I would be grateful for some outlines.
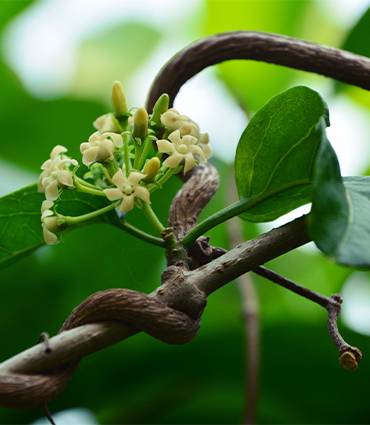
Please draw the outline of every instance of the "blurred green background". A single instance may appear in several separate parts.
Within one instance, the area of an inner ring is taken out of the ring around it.
[[[37,179],[39,167],[55,144],[66,145],[72,156],[78,155],[79,145],[93,131],[91,121],[109,109],[109,90],[113,79],[123,80],[132,107],[142,105],[151,82],[161,65],[180,48],[197,38],[222,31],[246,29],[281,33],[370,55],[370,15],[368,1],[297,1],[157,0],[67,0],[22,1],[0,1],[1,54],[0,59],[0,195],[5,194]],[[231,283],[210,297],[199,336],[187,346],[167,346],[145,335],[139,335],[85,359],[81,364],[66,391],[50,407],[54,413],[70,409],[86,409],[91,415],[83,419],[57,419],[57,424],[88,423],[219,424],[242,423],[245,396],[244,381],[245,357],[241,302],[237,286]],[[343,291],[345,298],[342,326],[344,337],[364,351],[364,360],[355,374],[339,369],[336,350],[327,335],[325,311],[267,282],[253,276],[259,298],[261,314],[261,375],[258,423],[275,424],[370,424],[368,388],[370,377],[370,275],[336,266],[311,246],[297,250],[271,262],[271,268],[304,285],[327,294]],[[94,291],[112,287],[124,287],[149,292],[158,285],[164,259],[160,249],[145,245],[107,225],[99,225],[66,234],[62,245],[43,248],[0,272],[0,311],[1,361],[35,343],[42,332],[56,333],[71,309]],[[364,174],[370,169],[369,120],[370,95],[365,91],[333,82],[324,78],[267,64],[234,61],[203,72],[182,89],[175,106],[200,123],[203,130],[209,132],[223,181],[221,189],[204,214],[212,212],[226,204],[226,187],[232,171],[232,159],[238,138],[250,115],[272,96],[293,85],[305,84],[319,91],[329,103],[332,125],[328,135],[338,153],[342,168],[346,174]],[[0,408],[0,424],[29,423],[43,415],[40,409],[16,411]],[[163,220],[179,183],[176,179],[167,189],[157,194],[153,202]],[[213,244],[228,247],[227,228],[221,225],[211,233]],[[276,226],[274,222],[258,229],[245,225],[245,236]],[[133,214],[133,222],[140,225],[141,215]]]

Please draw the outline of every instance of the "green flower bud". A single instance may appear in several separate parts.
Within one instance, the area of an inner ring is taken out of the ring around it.
[[[128,112],[127,101],[124,92],[123,86],[121,82],[117,80],[113,82],[112,91],[112,102],[114,111],[116,116],[118,117],[122,116]]]
[[[133,118],[134,118],[134,124],[133,135],[135,138],[139,138],[143,141],[147,135],[148,129],[148,114],[145,108],[140,108],[136,110],[136,111]]]
[[[143,174],[147,175],[146,176],[142,181],[149,182],[153,181],[159,170],[161,165],[160,161],[158,157],[154,157],[149,160],[146,163],[143,169]]]
[[[153,112],[151,118],[152,122],[156,125],[161,125],[160,117],[163,113],[167,111],[169,106],[169,99],[170,101],[168,94],[164,93],[158,99],[155,104],[153,108]]]

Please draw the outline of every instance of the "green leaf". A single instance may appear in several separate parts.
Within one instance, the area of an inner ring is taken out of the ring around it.
[[[370,6],[352,28],[343,42],[340,48],[366,57],[370,57],[370,45],[369,41],[370,37]],[[356,87],[343,84],[339,82],[334,82],[335,90],[339,93],[343,93],[343,92],[362,105],[370,107],[370,96],[369,92]]]
[[[345,50],[347,50],[357,54],[365,56],[370,57],[370,45],[369,41],[370,33],[370,7],[369,7],[350,31],[347,36],[341,47]]]
[[[42,201],[44,196],[37,191],[37,185],[32,185],[0,198],[0,268],[33,251],[44,244],[42,233],[40,218],[40,210]],[[75,191],[64,191],[57,207],[58,211],[65,215],[81,215],[103,207],[109,203],[105,198],[96,197]],[[90,222],[110,223],[120,225],[116,213],[112,212],[101,216]]]
[[[306,87],[299,86],[288,90],[271,99],[263,108],[256,113],[243,133],[238,145],[235,162],[235,170],[236,182],[240,198],[245,202],[245,211],[240,217],[246,220],[253,221],[270,221],[299,206],[309,202],[311,197],[311,183],[313,166],[321,139],[325,129],[323,123],[328,121],[328,114],[326,105],[318,93]]]
[[[370,257],[369,253],[370,241],[370,223],[369,219],[370,199],[370,177],[348,177],[342,180],[338,161],[335,153],[328,141],[324,140],[320,147],[314,173],[312,207],[309,223],[309,231],[318,248],[327,255],[335,259],[337,263],[353,267],[370,268]]]

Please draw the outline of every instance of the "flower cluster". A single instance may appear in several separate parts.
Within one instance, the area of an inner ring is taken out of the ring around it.
[[[76,160],[69,158],[66,154],[67,150],[64,146],[58,145],[51,150],[50,158],[43,163],[41,167],[42,172],[40,173],[38,188],[40,192],[45,192],[46,199],[50,201],[55,201],[59,195],[59,188],[64,187],[74,188],[72,165],[77,167],[78,163]]]
[[[170,109],[161,115],[161,123],[171,132],[166,139],[170,140],[157,140],[158,151],[169,155],[164,164],[170,168],[176,168],[180,163],[184,163],[184,173],[190,171],[197,163],[206,161],[211,155],[211,149],[209,145],[209,138],[207,133],[201,133],[198,125],[188,117],[180,114],[176,109]]]
[[[208,160],[211,155],[207,133],[201,133],[199,126],[192,120],[174,109],[169,109],[169,97],[164,94],[157,101],[150,116],[144,108],[128,110],[121,82],[114,82],[112,92],[113,112],[98,117],[93,124],[96,130],[85,142],[81,143],[82,164],[67,156],[65,147],[58,145],[53,149],[48,160],[42,164],[38,190],[46,195],[41,210],[41,219],[44,238],[47,244],[57,244],[61,223],[67,226],[85,221],[100,214],[99,210],[77,217],[63,216],[57,213],[58,202],[63,202],[63,190],[74,190],[105,198],[108,206],[101,209],[101,215],[108,209],[117,208],[124,216],[136,206],[141,207],[147,214],[150,207],[151,193],[160,188],[175,174],[188,172],[195,166]],[[154,217],[152,209],[148,216]]]

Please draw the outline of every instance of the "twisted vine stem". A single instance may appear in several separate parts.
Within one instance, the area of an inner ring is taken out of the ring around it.
[[[286,225],[271,231],[251,241],[245,242],[225,253],[209,245],[207,238],[200,238],[188,251],[188,261],[171,264],[162,275],[162,285],[151,295],[124,289],[111,289],[94,294],[76,308],[64,324],[59,334],[49,340],[47,346],[41,343],[0,364],[0,405],[8,407],[22,407],[42,404],[56,397],[64,388],[81,358],[143,330],[166,343],[185,343],[195,336],[199,327],[199,321],[206,303],[206,297],[230,281],[264,263],[308,242],[309,238],[306,231],[305,216]],[[182,84],[188,79],[206,67],[230,59],[251,59],[264,61],[322,74],[366,89],[370,89],[370,60],[350,53],[277,35],[252,32],[234,32],[207,38],[198,42],[183,50],[166,64],[155,80],[148,98],[148,110],[160,93],[167,92],[173,101]],[[185,233],[196,221],[201,211],[218,188],[218,173],[209,166],[195,169],[176,197],[171,208],[170,222],[177,237]],[[333,310],[329,313],[336,317],[339,311]]]

